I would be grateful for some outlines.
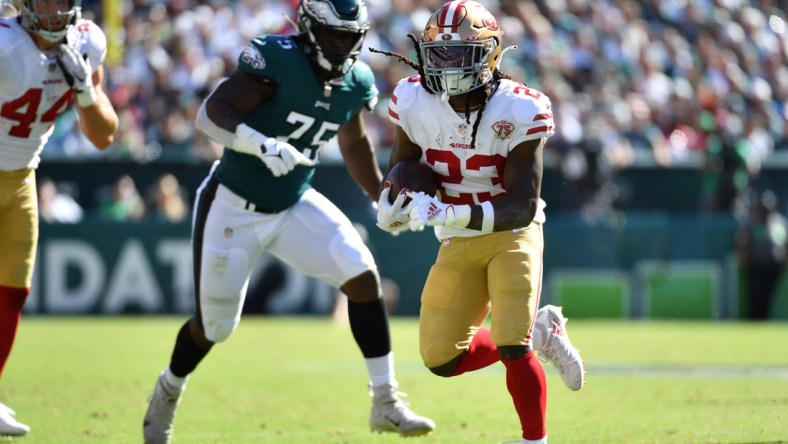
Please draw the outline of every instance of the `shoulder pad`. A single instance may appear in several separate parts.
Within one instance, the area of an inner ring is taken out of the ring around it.
[[[0,55],[4,55],[9,54],[16,45],[17,44],[22,41],[24,31],[13,18],[0,18]]]
[[[375,85],[375,81],[374,74],[372,70],[366,62],[359,60],[353,64],[352,69],[352,74],[356,82],[357,82],[362,86],[368,88]]]
[[[395,102],[397,110],[400,112],[410,107],[415,101],[420,92],[428,93],[422,88],[419,75],[413,75],[413,76],[401,79],[397,84],[393,91],[391,100]]]
[[[364,106],[368,111],[373,111],[378,101],[379,92],[375,83],[375,78],[373,72],[367,63],[359,60],[355,62],[351,68],[350,75],[355,88],[362,94],[365,102]]]
[[[76,47],[80,53],[87,55],[94,72],[104,61],[107,53],[107,39],[100,27],[90,20],[84,19],[80,19],[74,27],[74,34],[68,36],[70,42],[72,38],[76,40]]]
[[[513,82],[508,82],[505,96],[512,111],[512,117],[518,122],[529,125],[535,120],[540,120],[549,117],[552,121],[552,113],[551,102],[548,96],[540,91],[533,88],[528,87],[521,83]]]
[[[294,54],[287,52],[297,49],[297,45],[291,36],[267,35],[261,35],[249,41],[247,45],[240,55],[238,59],[239,68],[243,70],[256,75],[268,77],[276,79],[282,71],[281,67],[286,66],[287,60]]]

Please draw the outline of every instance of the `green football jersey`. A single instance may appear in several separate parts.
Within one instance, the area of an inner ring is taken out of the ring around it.
[[[239,57],[239,68],[249,73],[269,79],[276,87],[275,94],[241,117],[243,122],[263,134],[291,144],[308,157],[315,159],[320,148],[334,136],[341,126],[363,107],[377,100],[378,91],[375,86],[373,73],[366,63],[357,61],[339,84],[334,86],[330,97],[325,97],[323,83],[315,74],[308,58],[292,36],[264,35],[252,40]],[[294,205],[309,187],[316,168],[299,165],[291,172],[276,178],[259,158],[226,148],[216,171],[220,181],[234,192],[262,208],[279,212]]]

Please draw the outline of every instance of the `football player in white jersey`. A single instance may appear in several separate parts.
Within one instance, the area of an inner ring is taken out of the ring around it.
[[[565,320],[559,307],[547,306],[537,311],[542,283],[544,203],[540,197],[544,143],[555,132],[550,99],[540,91],[514,81],[498,69],[503,53],[502,32],[494,16],[476,1],[456,0],[446,3],[430,17],[420,41],[411,35],[418,53],[418,63],[388,52],[418,70],[420,74],[401,80],[392,93],[388,116],[396,126],[397,135],[388,166],[406,159],[417,159],[431,167],[440,182],[437,197],[411,192],[412,201],[403,208],[404,193],[389,204],[389,184],[384,182],[379,202],[378,225],[389,232],[433,226],[442,245],[422,292],[419,342],[423,362],[434,374],[449,378],[502,361],[506,369],[506,383],[522,427],[522,442],[547,443],[545,373],[533,351],[538,350],[544,359],[555,364],[568,388],[579,391],[584,382],[583,361],[565,334]],[[481,327],[488,315],[492,316],[489,329]]]
[[[8,359],[14,340],[22,309],[30,289],[38,236],[38,216],[35,171],[40,161],[40,154],[53,131],[56,118],[75,104],[79,116],[82,131],[97,148],[104,149],[112,143],[119,119],[102,89],[103,73],[102,63],[106,52],[106,38],[95,23],[80,18],[80,0],[18,0],[13,3],[19,15],[0,19],[0,233],[0,273],[0,375]],[[25,435],[30,428],[16,420],[12,409],[0,403],[0,435]]]

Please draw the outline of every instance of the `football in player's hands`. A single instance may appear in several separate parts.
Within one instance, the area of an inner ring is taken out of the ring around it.
[[[404,189],[414,192],[423,192],[432,196],[435,196],[438,186],[438,181],[435,174],[431,168],[425,164],[415,160],[404,160],[394,165],[388,172],[385,178],[391,185],[389,196],[389,202],[392,204],[400,192]],[[407,197],[403,205],[407,205],[411,198]]]

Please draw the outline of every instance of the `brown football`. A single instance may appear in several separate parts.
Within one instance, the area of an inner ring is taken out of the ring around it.
[[[392,204],[402,189],[406,189],[415,192],[424,192],[432,196],[436,194],[438,185],[438,181],[435,174],[431,168],[425,164],[415,160],[404,160],[394,165],[386,175],[385,179],[391,183],[391,189],[389,195],[389,200]],[[407,198],[405,203],[409,202],[410,198]]]

